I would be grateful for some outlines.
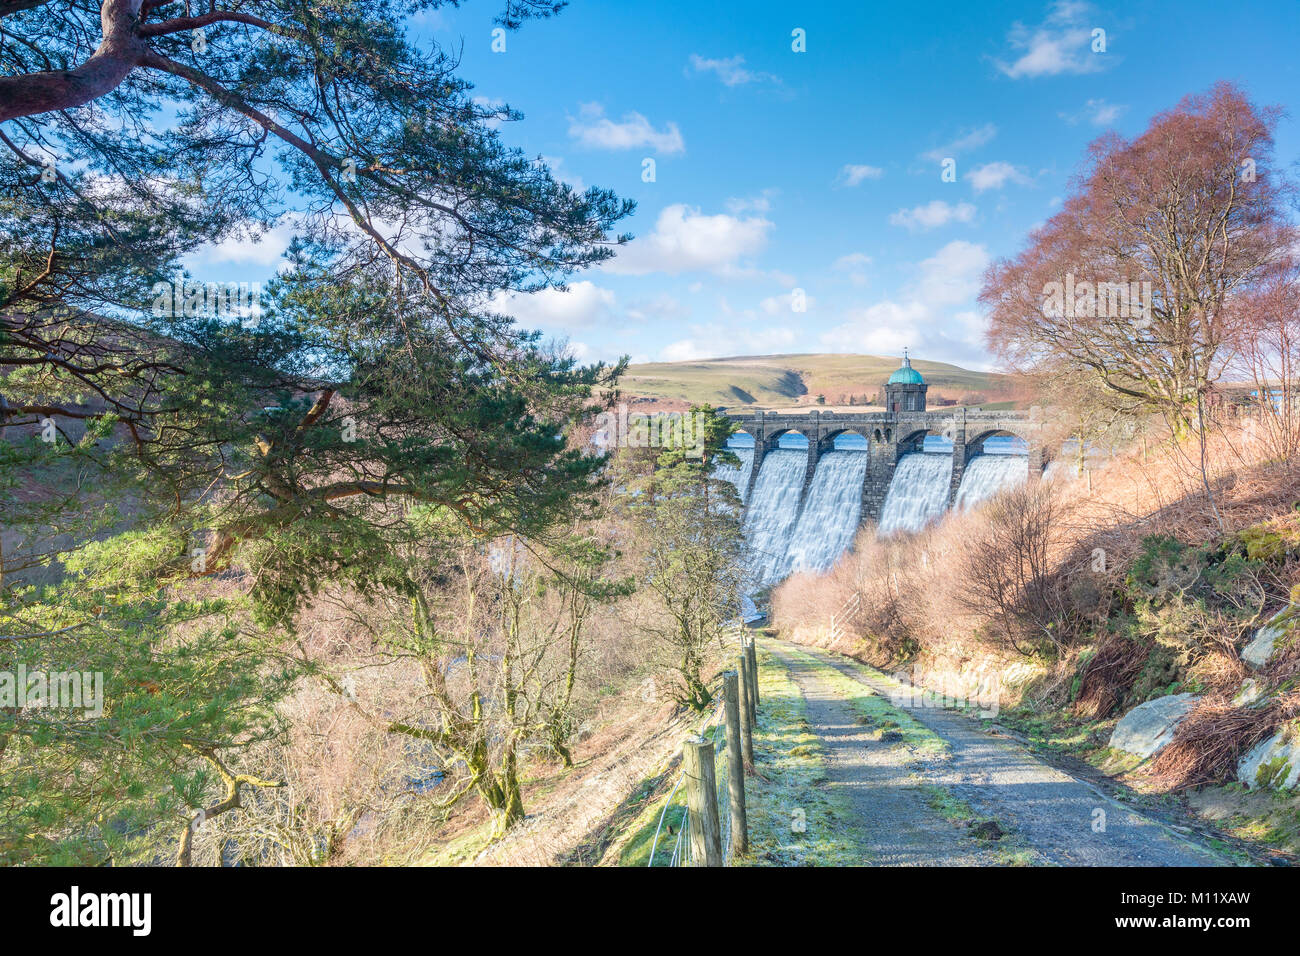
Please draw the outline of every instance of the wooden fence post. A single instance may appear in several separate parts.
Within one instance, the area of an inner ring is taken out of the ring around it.
[[[752,711],[749,696],[748,662],[746,656],[743,652],[738,655],[736,660],[738,676],[739,700],[739,711],[742,749],[744,766],[752,772],[754,767],[752,739]]]
[[[752,657],[747,656],[747,660],[750,683],[750,691],[749,700],[751,711],[752,719],[755,725],[757,724],[758,714],[758,690],[757,686],[758,682],[755,663]]]
[[[757,713],[757,707],[760,702],[760,696],[758,686],[758,671],[755,644],[752,638],[747,649],[747,654],[750,666],[752,682],[752,702],[755,709],[755,717]]]
[[[748,852],[747,821],[741,737],[741,701],[739,695],[740,680],[738,673],[729,671],[723,675],[726,698],[725,705],[725,728],[728,759],[731,842],[730,851],[733,858]]]
[[[694,866],[722,867],[720,823],[717,798],[713,742],[694,737],[684,744],[683,759],[687,792],[687,804],[690,817],[690,835],[692,857]]]

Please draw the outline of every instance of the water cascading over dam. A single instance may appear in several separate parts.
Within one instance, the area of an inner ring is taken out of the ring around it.
[[[733,445],[729,443],[728,450],[735,454],[740,460],[739,466],[730,464],[717,464],[713,471],[714,477],[729,481],[735,486],[742,501],[744,503],[748,487],[753,463],[754,449],[752,445]]]
[[[727,412],[740,429],[730,444],[744,460],[740,466],[719,468],[718,475],[734,482],[746,497],[744,527],[749,553],[749,586],[757,591],[797,571],[828,571],[851,546],[862,521],[875,521],[878,535],[919,531],[951,510],[967,509],[1014,485],[1041,478],[1045,461],[1044,424],[1039,411],[990,410],[961,406],[927,408],[928,383],[906,354],[881,391],[880,406],[863,409],[760,410]]]
[[[750,574],[755,586],[760,587],[778,580],[797,518],[807,463],[807,452],[793,449],[778,449],[767,454],[764,458],[750,499],[747,503],[744,530],[750,553]]]
[[[950,453],[917,452],[903,456],[899,461],[885,499],[878,526],[878,534],[885,535],[900,531],[917,532],[947,511],[952,477],[953,459]]]
[[[861,513],[863,485],[869,462],[869,453],[864,450],[836,451],[823,455],[820,459],[786,554],[779,577],[801,571],[827,571],[850,546],[857,531]]]
[[[748,543],[752,587],[763,587],[800,571],[825,572],[851,547],[861,521],[863,484],[871,462],[866,450],[837,450],[821,455],[808,490],[803,489],[808,457],[804,449],[782,448],[765,455],[746,510],[744,532]],[[925,451],[900,457],[882,507],[877,534],[916,533],[951,510],[953,456],[950,452]],[[966,464],[952,510],[965,510],[1027,480],[1026,456],[1012,453],[992,453],[976,456]],[[744,496],[753,460],[753,447],[731,445],[730,449],[741,459],[741,466],[718,465],[716,476],[733,482]]]
[[[1027,480],[1027,464],[1024,456],[1012,454],[985,454],[972,459],[966,466],[954,505],[954,510],[964,510],[972,507],[1000,492],[1023,483]]]

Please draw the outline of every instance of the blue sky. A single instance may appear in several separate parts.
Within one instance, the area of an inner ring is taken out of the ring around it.
[[[461,73],[486,100],[507,102],[526,117],[501,129],[506,141],[549,161],[557,175],[576,184],[607,186],[639,203],[626,229],[637,237],[613,262],[573,277],[569,290],[498,301],[524,324],[568,341],[582,358],[646,361],[789,352],[900,352],[982,368],[996,366],[983,345],[984,319],[974,298],[989,260],[1014,253],[1059,204],[1090,140],[1111,127],[1129,137],[1143,130],[1154,114],[1224,78],[1241,84],[1257,104],[1293,107],[1300,84],[1295,55],[1300,3],[1174,0],[1109,7],[1077,2],[821,3],[575,0],[560,16],[506,35],[504,52],[493,51],[492,19],[501,0],[471,0],[462,8],[423,15],[412,25],[417,34],[463,48]],[[270,272],[290,232],[286,226],[253,247],[245,242],[207,251],[191,264],[198,277],[251,279]],[[1277,160],[1288,166],[1300,161],[1300,126],[1288,116],[1277,131]],[[942,181],[942,160],[955,159],[956,182]],[[1104,30],[1105,52],[1094,52],[1095,30]],[[805,52],[792,50],[796,28],[805,36]],[[646,160],[654,160],[654,182],[643,181]],[[805,311],[794,310],[801,289]]]

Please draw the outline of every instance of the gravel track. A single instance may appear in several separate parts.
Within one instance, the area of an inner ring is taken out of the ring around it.
[[[949,757],[920,758],[903,745],[877,740],[870,728],[862,726],[850,703],[827,681],[823,668],[832,668],[889,700],[892,685],[834,653],[768,640],[762,643],[787,666],[806,701],[808,722],[824,744],[828,758],[828,786],[844,788],[859,821],[854,828],[864,850],[864,863],[879,865],[997,865],[1008,860],[998,847],[1028,850],[1036,864],[1078,866],[1215,866],[1231,864],[1216,853],[1174,832],[1165,825],[1111,799],[1094,786],[1052,767],[1011,739],[992,736],[979,721],[957,711],[928,707],[900,707],[917,721],[947,741],[952,751]],[[978,818],[995,820],[1008,836],[998,843],[982,841],[929,807],[924,785],[943,787],[974,810]],[[793,649],[816,659],[816,665],[789,653]],[[1097,830],[1098,810],[1104,811],[1104,830]]]

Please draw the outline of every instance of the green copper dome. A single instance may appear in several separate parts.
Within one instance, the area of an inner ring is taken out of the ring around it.
[[[924,384],[924,380],[920,373],[911,367],[910,358],[905,354],[902,361],[902,366],[893,373],[889,378],[887,384]]]

